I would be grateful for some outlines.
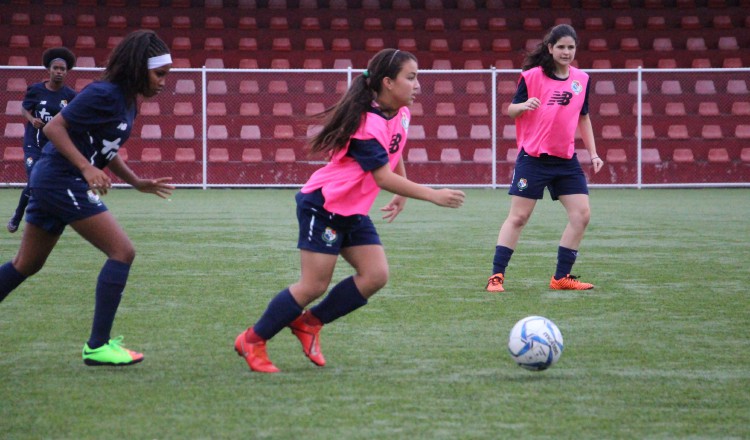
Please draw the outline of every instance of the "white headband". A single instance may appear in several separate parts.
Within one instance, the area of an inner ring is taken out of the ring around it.
[[[162,55],[157,56],[148,58],[148,69],[155,69],[172,63],[172,59],[169,53]]]

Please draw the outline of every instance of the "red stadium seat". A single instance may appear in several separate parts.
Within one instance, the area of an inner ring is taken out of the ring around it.
[[[437,138],[443,140],[453,140],[458,139],[457,128],[453,125],[439,125],[437,131]]]
[[[175,102],[173,109],[173,114],[176,116],[192,116],[194,113],[193,104],[190,102]]]
[[[607,150],[606,156],[606,162],[611,164],[620,163],[627,163],[627,159],[626,154],[624,149],[616,148]]]
[[[196,156],[195,152],[193,148],[187,148],[181,147],[175,149],[175,156],[174,158],[175,162],[196,162]]]
[[[732,51],[739,50],[738,42],[736,37],[732,36],[721,36],[718,41],[718,49],[725,51]]]
[[[735,137],[739,139],[750,139],[750,125],[744,124],[740,124],[736,126],[735,133]]]
[[[642,150],[641,159],[642,163],[647,164],[658,164],[662,163],[661,157],[658,149],[654,148],[643,148]]]
[[[691,163],[695,161],[694,152],[689,148],[676,148],[673,152],[672,160],[676,163]]]
[[[174,37],[171,48],[174,51],[188,51],[192,49],[192,45],[191,41],[189,37]]]
[[[259,126],[255,125],[245,125],[241,127],[240,138],[244,140],[257,140],[261,139],[261,134]]]
[[[697,80],[695,84],[695,93],[700,95],[704,95],[715,94],[717,93],[713,80]]]
[[[727,163],[731,161],[729,154],[726,148],[711,148],[708,152],[708,162],[713,163]]]
[[[689,37],[686,42],[686,49],[690,51],[703,51],[707,50],[705,39],[702,37]]]
[[[152,101],[142,101],[139,114],[143,116],[160,116],[160,107],[158,102]]]
[[[415,52],[418,50],[416,39],[412,38],[400,38],[397,43],[397,48],[404,51]],[[443,47],[441,42],[437,45],[440,49]],[[432,41],[430,44],[432,45]],[[435,40],[430,40],[433,41]],[[441,51],[443,50],[438,50]]]
[[[683,16],[680,20],[680,25],[681,29],[686,30],[698,30],[702,28],[702,26],[699,17],[695,16]]]
[[[255,17],[248,16],[244,16],[239,19],[238,24],[238,29],[245,30],[256,30],[258,29],[257,25],[257,21]]]
[[[284,80],[273,80],[269,82],[268,88],[268,92],[272,94],[284,94],[288,93],[288,83]]]
[[[208,154],[208,161],[215,163],[224,163],[229,162],[229,153],[227,148],[220,147],[218,148],[213,148],[209,149]]]
[[[475,148],[473,156],[473,161],[477,163],[491,163],[495,160],[492,155],[492,148]]]
[[[206,114],[209,116],[227,116],[227,111],[226,104],[223,102],[209,102],[206,107]]]
[[[683,102],[668,102],[665,107],[665,114],[671,116],[686,116],[686,111],[685,106]]]
[[[718,116],[720,113],[717,102],[700,102],[698,110],[698,114],[702,116]]]
[[[452,65],[450,60],[444,59],[435,59],[434,61],[433,59],[432,69],[435,70],[450,70],[452,69]]]
[[[743,102],[740,101],[732,103],[731,114],[737,116],[750,116],[750,102]]]
[[[464,18],[460,20],[459,29],[463,32],[469,32],[480,31],[480,26],[476,18]]]
[[[108,18],[107,27],[110,29],[123,29],[127,28],[127,20],[125,16],[119,15],[113,15]]]
[[[508,31],[507,24],[507,20],[503,17],[495,17],[489,19],[488,26],[488,31]]]
[[[174,138],[178,140],[191,140],[195,138],[195,131],[193,126],[185,124],[175,125]]]
[[[428,157],[427,152],[425,148],[410,148],[407,152],[407,156],[406,161],[412,163],[423,163],[428,162]]]
[[[491,139],[491,131],[489,125],[472,125],[470,132],[470,139],[481,140],[486,140]]]
[[[365,31],[383,31],[383,25],[381,19],[376,17],[370,17],[364,19],[363,27]]]
[[[12,116],[20,116],[22,107],[22,101],[10,100],[6,102],[5,114]]]
[[[631,30],[635,29],[635,25],[631,16],[619,16],[615,18],[614,26],[616,30]]]
[[[204,27],[205,29],[214,30],[220,30],[224,29],[224,23],[222,18],[217,16],[210,16],[205,18]]]
[[[439,80],[435,82],[435,86],[434,93],[439,95],[442,94],[448,94],[452,95],[454,93],[453,84],[450,80]]]
[[[667,95],[681,95],[682,91],[680,83],[678,80],[666,80],[662,82],[661,89],[661,93]]]
[[[245,148],[243,151],[241,161],[247,163],[262,162],[262,151],[258,148]]]
[[[424,140],[426,137],[424,127],[421,125],[411,125],[409,129],[409,138],[415,140]]]
[[[180,94],[196,94],[196,87],[194,81],[189,79],[180,79],[175,82],[175,93]]]
[[[513,164],[515,163],[519,152],[517,148],[508,148],[506,151],[506,162]]]
[[[667,134],[668,138],[673,139],[688,139],[689,135],[688,130],[686,125],[676,124],[668,126]]]
[[[352,48],[350,40],[347,38],[334,38],[332,41],[331,50],[337,52],[351,52]]]
[[[365,50],[369,52],[377,52],[385,48],[384,40],[381,38],[369,38],[365,40]]]
[[[436,106],[436,110],[435,112],[436,116],[455,116],[456,113],[454,103],[452,102],[439,102]]]
[[[46,49],[63,46],[62,38],[58,35],[47,35],[43,37],[42,48]],[[11,48],[18,47],[20,46],[14,46],[13,40],[11,40]]]
[[[702,127],[701,136],[703,139],[710,140],[715,140],[722,139],[723,135],[722,130],[720,125],[712,124],[707,124]]]
[[[277,16],[275,17],[271,17],[269,24],[269,29],[274,30],[289,30],[289,25],[286,17],[282,16]]]
[[[146,29],[160,29],[160,21],[158,16],[143,16],[141,18],[140,27]]]
[[[622,139],[622,133],[620,125],[604,125],[602,128],[602,138],[607,140],[618,139]]]
[[[305,41],[305,50],[311,52],[320,52],[325,50],[323,40],[322,38],[307,38]]]
[[[20,123],[7,123],[4,130],[4,137],[11,138],[24,138],[25,129],[24,124]]]
[[[242,37],[244,38],[240,38],[238,45],[238,49],[241,51],[258,51],[258,44],[256,38]]]
[[[27,82],[25,78],[9,78],[7,81],[6,91],[11,92],[26,92],[28,86]]]
[[[750,163],[750,147],[746,147],[741,150],[740,159],[741,161],[746,163]]]
[[[344,17],[338,17],[331,20],[330,29],[336,31],[349,31],[350,27],[348,19]]]
[[[745,80],[739,79],[731,79],[727,81],[727,90],[726,88],[728,94],[738,94],[745,95],[749,93],[747,84]]]
[[[82,14],[77,16],[76,21],[76,27],[81,28],[95,28],[97,25],[95,16],[90,14]]]
[[[294,139],[294,131],[292,126],[290,125],[281,124],[274,127],[273,137],[276,139]]]
[[[458,148],[443,148],[441,152],[440,161],[444,163],[461,163],[461,158],[460,153]]]
[[[190,17],[186,16],[174,16],[172,19],[172,28],[175,29],[190,29],[191,27],[191,22]]]
[[[619,106],[616,102],[605,102],[600,105],[599,116],[620,116]]]
[[[31,23],[30,14],[22,12],[17,12],[12,14],[11,19],[11,25],[16,26],[29,26]],[[46,22],[46,17],[45,20]]]
[[[144,124],[141,129],[141,135],[140,135],[142,139],[161,139],[162,135],[161,128],[159,125],[153,124]]]
[[[25,56],[11,55],[8,59],[8,66],[28,66],[28,60]],[[77,58],[77,66],[82,67],[80,62],[82,57]],[[93,66],[87,66],[90,67],[95,67]]]
[[[274,157],[274,161],[281,163],[291,163],[296,161],[296,158],[295,154],[294,149],[290,148],[280,148],[276,150]]]
[[[226,95],[228,91],[228,88],[225,80],[209,80],[206,87],[207,94],[212,95]]]
[[[292,104],[287,102],[277,102],[273,104],[272,113],[275,116],[292,116],[293,113]]]
[[[425,22],[425,30],[428,31],[441,32],[445,31],[445,25],[443,19],[439,17],[428,17]]]
[[[319,19],[316,17],[305,17],[301,20],[300,27],[301,30],[312,31],[317,31],[321,29],[321,25]]]
[[[278,38],[273,38],[272,43],[272,50],[277,51],[284,51],[284,52],[293,50],[292,49],[291,39],[284,37],[280,37]]]
[[[141,162],[162,162],[162,157],[161,150],[157,147],[144,147],[141,153]]]

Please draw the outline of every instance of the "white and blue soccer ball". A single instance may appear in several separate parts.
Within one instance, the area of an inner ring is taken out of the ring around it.
[[[508,349],[511,356],[518,365],[526,369],[534,371],[540,371],[548,369],[558,361],[564,348],[562,334],[556,325],[549,319],[539,316],[529,316],[517,322],[512,329],[509,336]]]

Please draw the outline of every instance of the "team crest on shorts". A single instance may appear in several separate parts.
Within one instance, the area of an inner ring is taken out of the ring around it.
[[[26,165],[27,167],[31,167],[33,165],[34,161],[35,160],[31,157],[28,157],[26,160]]]
[[[87,193],[88,201],[93,204],[97,204],[97,205],[101,203],[99,195],[97,194],[92,190],[88,190]]]
[[[322,238],[329,246],[336,241],[338,237],[336,231],[330,227],[326,227],[326,228],[322,235]]]
[[[408,131],[410,122],[406,112],[402,112],[401,124],[405,131]]]
[[[528,186],[528,184],[527,179],[523,178],[520,178],[517,184],[518,189],[521,191],[525,190]]]

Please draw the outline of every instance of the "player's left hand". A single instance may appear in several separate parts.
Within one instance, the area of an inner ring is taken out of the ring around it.
[[[163,178],[151,179],[140,179],[134,186],[137,190],[141,192],[154,194],[162,198],[167,199],[175,188],[173,185],[166,183],[172,179],[171,177],[161,177]]]
[[[404,209],[407,198],[399,195],[394,195],[391,201],[387,205],[380,209],[382,211],[387,213],[381,218],[386,219],[389,224],[398,216],[400,212]]]

